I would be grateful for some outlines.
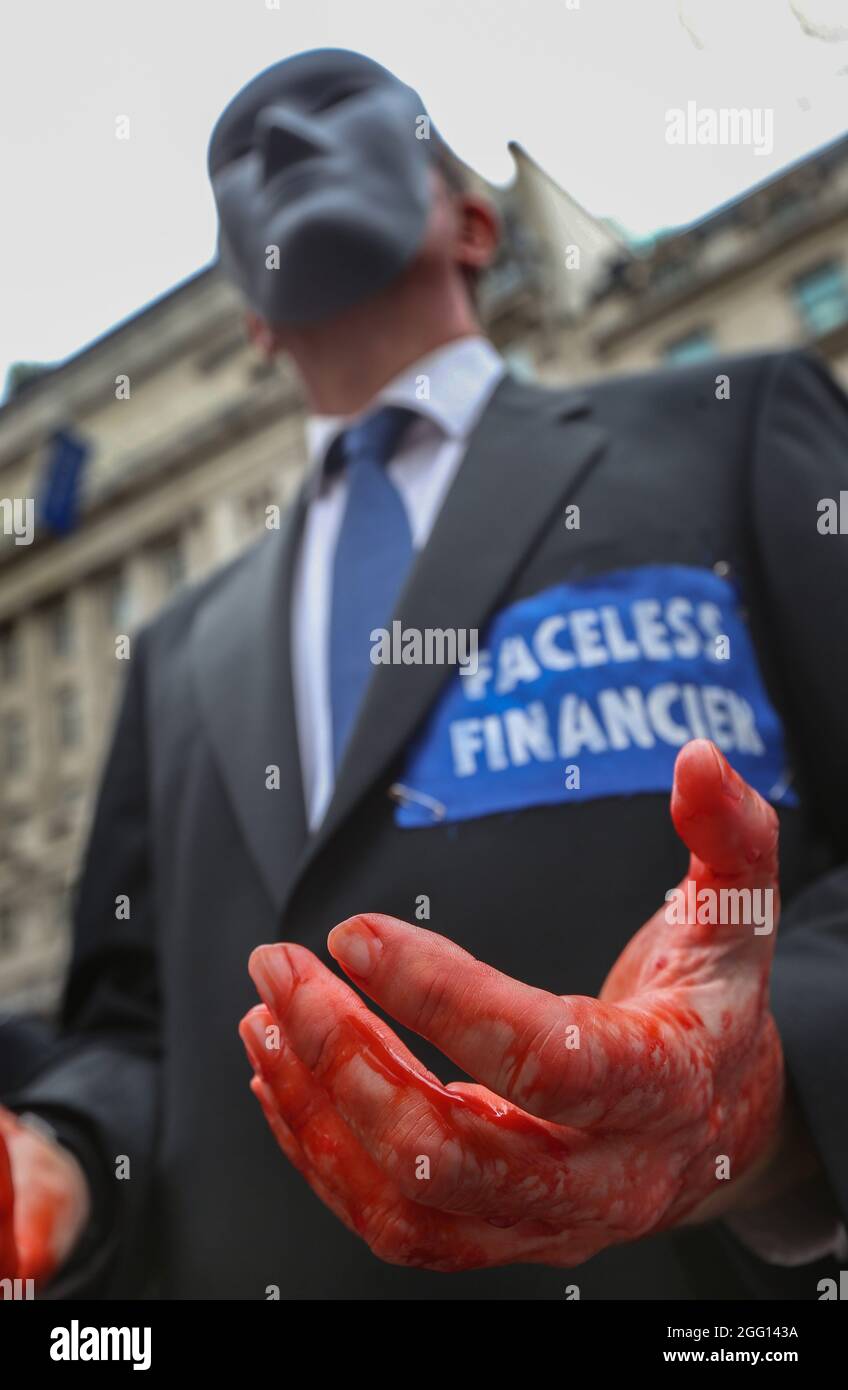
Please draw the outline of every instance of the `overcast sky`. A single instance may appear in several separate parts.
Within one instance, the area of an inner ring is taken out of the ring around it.
[[[591,212],[612,217],[637,236],[691,220],[844,132],[848,107],[848,0],[323,0],[3,0],[0,42],[0,147],[3,199],[0,299],[0,382],[14,360],[54,361],[66,357],[207,263],[214,251],[214,211],[205,173],[205,148],[213,122],[231,95],[264,65],[306,48],[329,45],[356,48],[378,59],[420,91],[434,119],[461,156],[496,183],[511,177],[507,141],[515,138]],[[677,146],[666,143],[667,112],[691,101],[702,107],[768,108],[774,111],[774,148],[759,156],[752,147]],[[116,119],[129,116],[130,140],[116,139]],[[807,36],[794,11],[821,37]]]

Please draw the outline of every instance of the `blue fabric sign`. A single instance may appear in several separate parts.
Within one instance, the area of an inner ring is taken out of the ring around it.
[[[736,589],[709,569],[655,565],[620,571],[550,588],[499,612],[483,635],[476,674],[454,674],[411,749],[399,780],[396,823],[407,828],[472,818],[539,805],[671,790],[674,760],[681,746],[694,737],[711,737],[742,776],[773,803],[794,805],[781,724],[764,688]]]

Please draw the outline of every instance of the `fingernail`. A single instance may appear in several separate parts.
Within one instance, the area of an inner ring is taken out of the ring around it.
[[[239,1031],[254,1069],[260,1073],[264,1070],[263,1054],[265,1049],[265,1024],[263,1014],[250,1013],[241,1020]]]
[[[353,974],[363,978],[368,976],[376,966],[382,949],[382,944],[378,937],[365,925],[361,918],[353,918],[333,929],[328,938],[328,946],[331,953],[338,962]]]
[[[293,974],[284,948],[277,946],[258,947],[251,956],[249,964],[249,971],[263,1001],[272,1012],[281,1013],[287,1007],[293,987]]]
[[[740,777],[713,743],[712,747],[720,772],[722,789],[724,793],[734,801],[740,801],[744,795]]]

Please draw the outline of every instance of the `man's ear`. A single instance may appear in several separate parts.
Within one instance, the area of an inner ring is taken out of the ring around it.
[[[281,345],[276,330],[252,310],[248,309],[244,315],[245,330],[250,341],[262,356],[270,360],[278,354],[281,349]]]
[[[494,260],[500,240],[500,223],[494,208],[485,198],[472,194],[464,194],[460,201],[460,213],[456,247],[456,258],[459,264],[467,270],[479,273],[486,269]]]

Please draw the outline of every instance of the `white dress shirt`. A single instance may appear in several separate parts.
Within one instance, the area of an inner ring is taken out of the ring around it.
[[[465,454],[469,438],[505,369],[504,362],[486,338],[475,336],[453,341],[416,362],[388,383],[366,407],[353,418],[314,416],[307,420],[307,445],[311,463],[311,490],[295,572],[292,599],[292,664],[297,729],[308,827],[313,830],[323,818],[332,793],[334,779],[329,671],[329,641],[333,562],[347,495],[347,479],[343,469],[328,479],[323,476],[323,466],[331,444],[342,430],[383,405],[403,405],[420,416],[404,433],[400,446],[386,470],[400,493],[408,514],[414,549],[420,550],[426,543],[441,506]]]

